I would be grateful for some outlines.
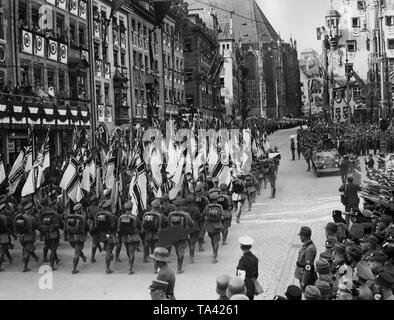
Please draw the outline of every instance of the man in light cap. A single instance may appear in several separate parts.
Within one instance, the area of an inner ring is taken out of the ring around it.
[[[306,286],[310,284],[314,284],[317,278],[316,273],[314,269],[314,262],[316,257],[317,251],[316,247],[311,239],[312,231],[309,227],[303,226],[299,233],[300,239],[303,245],[299,251],[298,258],[297,258],[295,274],[294,273],[295,278],[299,280],[301,289],[304,290]]]
[[[356,300],[373,300],[373,294],[370,288],[369,287],[368,282],[373,279],[373,274],[371,270],[366,261],[360,261],[357,266],[354,274],[353,283],[357,290],[357,293]]]
[[[352,280],[346,277],[345,277],[341,279],[338,286],[338,290],[336,294],[336,300],[353,300],[353,291],[352,293],[353,288],[353,284]]]
[[[216,292],[219,296],[218,300],[229,300],[229,299],[226,294],[226,291],[228,287],[231,277],[228,275],[222,275],[218,277],[216,281]]]
[[[251,251],[252,246],[254,242],[254,240],[248,236],[244,236],[239,238],[240,247],[244,255],[240,259],[237,268],[236,272],[236,276],[240,278],[245,281],[245,286],[247,289],[247,295],[250,300],[254,300],[255,292],[255,282],[258,277],[258,259]]]
[[[247,291],[245,284],[243,280],[237,277],[234,277],[233,279],[232,277],[227,288],[226,293],[227,296],[230,300],[233,295],[240,294],[246,295]]]
[[[321,300],[329,300],[331,293],[331,289],[329,283],[323,280],[319,279],[315,282],[315,288],[316,286],[319,290],[321,295]]]

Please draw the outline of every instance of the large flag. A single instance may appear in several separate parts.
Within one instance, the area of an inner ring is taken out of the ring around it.
[[[9,182],[9,193],[10,195],[14,194],[20,182],[20,181],[24,174],[25,162],[25,151],[21,150],[15,162],[14,163],[8,178]]]
[[[132,212],[135,214],[145,211],[147,207],[147,179],[145,167],[145,163],[143,162],[141,153],[136,160],[135,166],[130,184],[129,194],[131,198],[131,201],[133,204]]]
[[[107,156],[107,158],[105,162],[106,163],[105,184],[107,189],[112,189],[114,185],[116,179],[115,178],[116,167],[117,157],[117,152],[115,147],[112,147]]]
[[[25,156],[26,161],[25,168],[25,172],[29,172],[33,167],[33,132],[31,128],[29,128],[28,131],[28,137],[29,135],[28,142],[28,146],[26,147]]]
[[[61,181],[60,186],[65,191],[67,195],[73,202],[78,203],[83,197],[81,186],[81,182],[80,181],[82,173],[82,166],[79,155],[77,158],[71,156],[70,162],[63,176]]]
[[[111,9],[111,17],[119,10],[125,1],[126,0],[112,0]]]
[[[151,176],[151,182],[152,188],[156,197],[159,198],[162,196],[161,186],[163,182],[161,170],[162,170],[163,163],[163,159],[160,148],[154,148],[150,158]]]
[[[0,185],[6,178],[5,168],[4,166],[3,157],[1,153],[0,156]]]
[[[169,192],[169,196],[171,200],[174,200],[177,196],[179,192],[182,189],[184,180],[184,168],[186,160],[186,155],[182,151],[182,155],[180,160],[177,165],[175,172],[172,176],[169,176],[169,179],[172,185],[173,186]]]

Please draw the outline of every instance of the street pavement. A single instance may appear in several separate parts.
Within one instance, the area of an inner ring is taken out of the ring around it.
[[[184,273],[176,278],[175,294],[178,300],[217,300],[215,289],[217,276],[224,274],[234,275],[238,261],[242,254],[238,242],[239,236],[248,235],[256,240],[252,250],[259,259],[259,280],[265,292],[255,300],[271,300],[275,294],[283,295],[288,285],[298,284],[293,275],[298,251],[301,246],[298,231],[304,225],[311,227],[313,240],[317,246],[318,254],[324,249],[325,232],[324,227],[331,219],[331,212],[336,209],[344,209],[339,200],[340,175],[325,176],[318,178],[311,172],[306,172],[307,165],[302,156],[300,160],[291,161],[290,136],[296,134],[297,128],[278,131],[269,137],[271,146],[278,146],[282,155],[277,182],[277,199],[269,199],[270,194],[269,185],[257,199],[250,212],[244,208],[240,224],[235,224],[235,218],[229,233],[228,244],[219,248],[218,264],[211,264],[212,252],[209,238],[206,237],[205,251],[196,253],[195,264],[189,264],[188,250],[184,262]],[[105,252],[97,254],[97,264],[79,262],[80,274],[71,275],[73,253],[69,244],[62,241],[58,254],[62,260],[58,270],[53,273],[52,289],[41,289],[44,282],[43,274],[39,274],[40,263],[30,262],[31,273],[22,273],[21,249],[19,243],[11,253],[14,258],[13,264],[4,263],[5,272],[0,273],[0,299],[65,299],[70,300],[91,299],[110,300],[114,299],[125,300],[145,300],[150,299],[148,287],[155,276],[153,272],[153,263],[143,264],[142,259],[142,252],[137,252],[134,275],[128,275],[127,255],[123,247],[121,255],[122,263],[113,263],[112,268],[116,273],[109,275],[105,275]],[[84,254],[90,259],[91,241],[85,244]],[[170,266],[176,270],[176,257],[173,249]],[[42,258],[42,243],[37,243],[37,252]]]

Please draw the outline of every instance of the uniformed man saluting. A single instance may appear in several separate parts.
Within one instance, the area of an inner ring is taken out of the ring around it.
[[[296,264],[295,276],[300,282],[301,289],[304,290],[307,285],[312,285],[316,282],[317,277],[316,273],[314,269],[314,263],[317,252],[316,247],[311,239],[312,232],[310,228],[305,226],[301,228],[299,235],[301,240],[303,244],[299,251],[298,258]]]
[[[244,280],[247,291],[247,296],[250,300],[254,300],[255,292],[255,284],[254,280],[257,280],[258,276],[258,258],[250,251],[255,240],[247,236],[239,238],[240,247],[244,255],[240,259],[237,268],[237,276],[243,280]]]

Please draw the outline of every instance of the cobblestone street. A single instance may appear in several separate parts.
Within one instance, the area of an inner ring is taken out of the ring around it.
[[[257,299],[271,299],[276,294],[283,294],[289,284],[296,282],[293,276],[296,257],[300,244],[297,234],[302,225],[310,226],[313,231],[312,237],[319,251],[324,247],[324,226],[331,218],[332,210],[342,208],[339,199],[338,189],[340,182],[339,176],[325,176],[317,179],[312,172],[306,172],[306,164],[301,156],[301,160],[292,161],[289,145],[289,137],[295,133],[296,128],[277,132],[270,137],[271,146],[278,146],[282,155],[277,184],[277,199],[269,200],[269,186],[258,198],[251,212],[244,211],[239,225],[234,223],[229,234],[228,245],[219,249],[219,263],[214,266],[211,262],[210,240],[206,236],[205,252],[197,254],[195,264],[189,264],[187,255],[185,261],[185,273],[177,277],[176,290],[176,297],[181,300],[216,299],[215,284],[216,277],[221,274],[234,275],[236,266],[241,254],[237,240],[241,235],[251,235],[255,240],[254,252],[259,259],[259,280],[266,292]],[[31,263],[32,272],[26,274],[21,272],[21,249],[19,243],[12,252],[15,259],[13,265],[7,266],[7,271],[0,274],[1,287],[8,289],[0,291],[0,299],[149,299],[148,286],[154,277],[152,264],[142,264],[142,252],[137,253],[135,275],[129,276],[127,272],[127,258],[124,249],[121,254],[122,264],[114,264],[114,275],[105,275],[104,254],[98,254],[97,264],[82,263],[78,275],[71,275],[72,252],[68,243],[63,242],[59,251],[62,262],[53,276],[53,290],[39,290],[40,275],[38,271],[40,264]],[[89,241],[85,246],[85,253],[89,258],[91,245]],[[173,251],[171,265],[174,269],[176,265],[176,257]],[[38,243],[37,252],[42,256],[42,243]]]

